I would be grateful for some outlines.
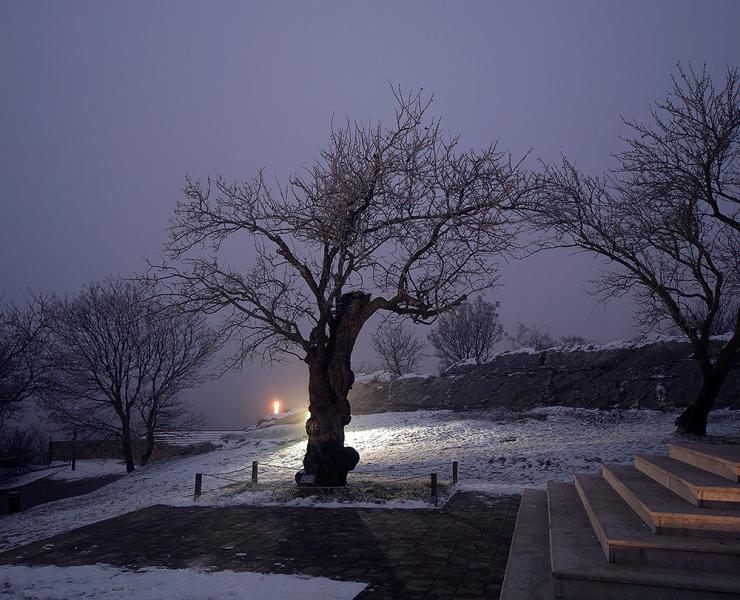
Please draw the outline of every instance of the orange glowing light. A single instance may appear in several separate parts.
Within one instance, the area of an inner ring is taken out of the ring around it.
[[[280,413],[280,402],[279,400],[275,400],[273,403],[273,412],[276,416],[277,415]]]

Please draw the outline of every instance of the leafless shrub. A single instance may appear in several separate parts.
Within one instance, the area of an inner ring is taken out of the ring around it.
[[[35,394],[42,378],[42,364],[40,360],[45,330],[45,321],[44,302],[42,297],[31,301],[26,308],[22,309],[12,304],[0,304],[0,434],[7,423],[19,414],[25,402]]]
[[[477,365],[487,361],[491,358],[494,346],[503,338],[504,334],[498,312],[499,306],[498,302],[493,303],[485,301],[479,295],[475,301],[463,303],[453,311],[441,317],[434,331],[429,335],[429,339],[435,349],[435,353],[440,360],[440,364],[443,369],[455,363],[471,359],[475,360]]]
[[[400,322],[395,322],[388,320],[380,326],[376,332],[371,336],[371,345],[382,365],[385,369],[397,377],[413,372],[423,356],[424,343],[416,337],[413,329]]]
[[[510,338],[518,348],[530,348],[537,351],[541,351],[553,348],[558,345],[557,341],[552,337],[547,329],[544,325],[533,322],[527,325],[520,322],[517,325],[517,333]]]

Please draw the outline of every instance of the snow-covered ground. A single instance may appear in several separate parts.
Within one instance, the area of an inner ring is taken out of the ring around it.
[[[128,600],[132,598],[146,598],[150,600],[200,600],[213,597],[216,589],[218,599],[253,600],[268,598],[279,598],[285,600],[343,600],[353,598],[364,589],[365,584],[314,577],[246,572],[151,568],[130,571],[103,565],[72,566],[68,567],[11,565],[0,567],[0,598],[36,600],[62,600],[85,599]]]
[[[122,461],[111,459],[82,459],[76,461],[74,472],[69,463],[57,463],[50,466],[29,472],[3,482],[0,486],[0,490],[24,486],[41,479],[58,480],[76,480],[93,478],[111,475],[125,475],[125,466]]]
[[[574,471],[598,471],[601,462],[628,462],[639,452],[665,453],[667,443],[675,440],[671,432],[676,414],[639,410],[600,411],[583,409],[543,408],[526,414],[458,413],[447,411],[425,411],[355,416],[347,430],[346,443],[355,447],[361,455],[360,465],[350,476],[350,482],[389,482],[418,477],[427,482],[429,472],[437,471],[441,482],[449,479],[452,460],[459,461],[460,481],[458,488],[508,494],[529,486],[542,486],[549,480],[570,480]],[[43,505],[1,519],[0,550],[5,549],[154,504],[192,505],[195,473],[204,473],[203,494],[198,503],[210,505],[288,503],[299,505],[325,505],[321,497],[295,498],[275,500],[274,488],[294,490],[293,475],[300,468],[305,446],[305,433],[302,419],[290,418],[224,437],[216,450],[203,454],[157,461],[87,495]],[[740,429],[740,411],[720,410],[711,414],[709,432],[713,436],[737,436]],[[348,504],[412,508],[428,505],[423,500]],[[252,460],[260,462],[260,486],[248,484]]]
[[[225,435],[233,433],[238,430],[167,430],[156,433],[156,441],[169,444],[175,446],[185,446],[208,442],[216,442]]]
[[[69,465],[55,473],[49,478],[53,480],[70,480],[85,479],[113,475],[120,475],[125,474],[125,465],[123,461],[111,459],[84,459],[82,460],[77,460],[74,472]]]

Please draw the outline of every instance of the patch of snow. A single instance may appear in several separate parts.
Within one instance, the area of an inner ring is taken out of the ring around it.
[[[430,373],[407,373],[396,378],[400,380],[411,379],[425,379],[435,377],[435,375]]]
[[[397,377],[390,372],[385,370],[379,370],[369,373],[360,373],[355,376],[354,384],[361,384],[377,382],[388,382],[394,380],[419,379],[425,379],[435,377],[435,375],[430,373],[407,373]]]
[[[485,364],[492,362],[501,356],[520,354],[539,354],[545,352],[593,352],[613,350],[629,350],[643,347],[659,343],[690,343],[686,336],[673,334],[650,334],[641,336],[628,340],[619,340],[601,344],[591,343],[569,346],[556,346],[542,350],[536,350],[530,347],[524,347],[499,351],[493,354]],[[477,363],[473,357],[453,364],[442,371],[443,374],[453,368],[465,366],[473,366]],[[730,339],[730,334],[710,336],[710,341],[726,341]]]
[[[98,564],[81,566],[32,566],[12,565],[0,567],[0,598],[59,600],[66,600],[104,598],[108,600],[209,600],[216,597],[225,600],[256,600],[266,598],[332,600],[345,600],[353,598],[367,586],[363,583],[331,580],[323,577],[309,577],[294,575],[188,569],[145,568],[134,571]]]
[[[276,414],[271,414],[261,419],[254,425],[246,428],[244,431],[250,431],[256,429],[278,425],[289,425],[307,421],[308,415],[308,410],[307,405],[299,408],[295,408]],[[224,438],[224,441],[232,440],[241,436],[241,433],[234,433]]]
[[[360,383],[379,382],[385,382],[389,381],[393,379],[393,375],[389,371],[379,370],[374,372],[366,373],[360,373],[355,376],[354,383],[356,384]]]
[[[186,446],[199,444],[207,442],[216,443],[226,436],[243,431],[241,430],[164,430],[156,433],[156,441],[165,443],[175,446]]]
[[[83,459],[76,461],[75,470],[71,470],[71,465],[67,465],[53,474],[49,479],[56,480],[78,480],[113,475],[123,475],[127,472],[124,461],[113,459]]]
[[[4,490],[27,485],[36,481],[44,479],[53,475],[56,471],[61,470],[67,467],[67,463],[60,462],[58,463],[54,463],[46,468],[41,468],[5,479],[0,484],[0,490]]]

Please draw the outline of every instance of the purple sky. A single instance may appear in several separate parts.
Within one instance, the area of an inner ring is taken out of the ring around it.
[[[261,167],[281,178],[311,162],[326,141],[331,115],[382,118],[393,108],[388,82],[435,93],[434,112],[471,147],[499,138],[501,146],[519,155],[531,148],[536,158],[555,160],[562,149],[585,170],[603,171],[625,132],[618,115],[645,117],[651,102],[664,96],[675,62],[707,63],[715,74],[740,59],[740,2],[626,2],[236,2],[29,2],[8,0],[0,4],[0,177],[3,203],[0,224],[0,293],[19,300],[26,290],[72,293],[89,280],[143,271],[146,258],[157,258],[185,173],[245,178]],[[512,332],[518,320],[546,323],[555,335],[578,334],[601,342],[634,336],[628,299],[602,306],[585,292],[598,267],[591,257],[553,253],[503,266],[502,286],[488,296],[501,301],[504,324]],[[303,364],[270,369],[258,365],[200,388],[194,397],[215,426],[240,427],[262,415],[275,394],[294,404],[305,401]],[[373,359],[364,341],[357,351],[357,361]]]

